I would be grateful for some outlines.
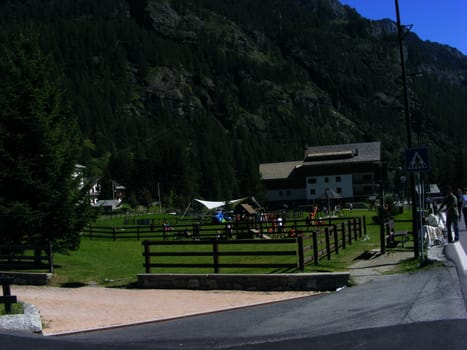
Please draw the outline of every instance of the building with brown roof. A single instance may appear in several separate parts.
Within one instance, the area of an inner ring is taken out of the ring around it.
[[[309,204],[318,199],[324,199],[333,191],[345,201],[367,200],[369,196],[374,195],[378,190],[377,179],[381,166],[381,142],[370,142],[368,143],[359,143],[308,147],[305,151],[304,160],[261,164],[259,169],[262,182],[266,189],[265,198],[270,204]]]

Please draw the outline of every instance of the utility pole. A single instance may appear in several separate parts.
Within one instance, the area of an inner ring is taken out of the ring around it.
[[[403,44],[403,40],[406,33],[402,33],[405,27],[401,25],[399,6],[398,0],[395,0],[399,47],[400,51],[401,71],[401,75],[403,84],[404,102],[404,107],[406,119],[407,145],[409,149],[412,148],[412,144],[411,117],[409,107],[409,103],[407,83],[407,78],[405,68],[405,62]],[[411,205],[412,211],[412,232],[414,239],[414,257],[419,258],[419,237],[417,225],[417,209],[415,185],[415,178],[413,173],[410,173],[410,180],[409,184],[410,188]]]

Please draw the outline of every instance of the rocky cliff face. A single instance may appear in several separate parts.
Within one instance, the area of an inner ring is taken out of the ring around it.
[[[246,23],[241,20],[242,7],[255,8],[251,2],[232,7],[232,11],[221,12],[222,6],[212,1],[206,0],[198,3],[198,9],[168,0],[147,0],[145,10],[149,16],[154,31],[195,51],[203,47],[205,54],[217,56],[226,65],[237,66],[236,70],[218,71],[219,67],[201,72],[190,71],[188,67],[153,67],[147,81],[153,92],[163,98],[178,102],[174,105],[188,104],[200,109],[214,111],[224,127],[229,129],[249,125],[250,132],[266,135],[273,130],[274,138],[288,139],[287,132],[294,134],[293,127],[301,123],[311,126],[314,131],[321,129],[319,133],[310,132],[303,138],[312,137],[321,141],[322,130],[334,130],[332,138],[325,138],[329,142],[348,141],[370,136],[394,144],[395,135],[406,132],[395,127],[402,124],[383,123],[374,131],[372,121],[374,114],[390,118],[391,110],[403,111],[400,95],[400,71],[396,23],[389,19],[374,21],[364,19],[352,9],[336,0],[296,0],[288,2],[288,7],[281,2],[274,3],[259,16],[264,16],[256,23]],[[408,33],[405,48],[408,71],[426,75],[431,80],[462,88],[467,75],[466,58],[457,50],[441,45],[420,40],[415,33]],[[231,115],[219,98],[219,91],[228,87],[237,115]],[[276,72],[275,78],[265,77],[257,72],[264,69]],[[285,122],[284,133],[270,127],[278,121]],[[276,77],[288,69],[294,73],[280,79]],[[350,134],[338,129],[343,125],[354,132]],[[425,119],[438,118],[432,111]],[[264,19],[267,15],[269,22],[278,24],[270,27]],[[253,125],[240,119],[257,120]],[[413,97],[418,109],[421,99]],[[409,87],[411,95],[415,94],[413,84]]]
[[[200,28],[200,20],[195,16],[181,16],[171,7],[169,1],[148,1],[146,10],[151,20],[154,30],[159,33],[172,39],[188,43],[192,43],[196,41],[197,32]]]

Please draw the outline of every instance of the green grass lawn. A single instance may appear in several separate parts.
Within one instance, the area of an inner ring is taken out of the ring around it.
[[[67,255],[57,254],[54,257],[55,270],[53,279],[51,281],[53,285],[66,285],[93,284],[109,286],[127,285],[136,281],[136,274],[144,272],[142,255],[143,249],[141,241],[131,240],[90,240],[83,237],[79,250],[71,252]]]
[[[142,241],[134,239],[123,239],[114,241],[110,239],[90,239],[83,236],[80,249],[67,255],[55,254],[54,261],[56,266],[51,284],[59,286],[88,285],[115,286],[129,286],[136,282],[136,274],[145,272],[143,265],[144,259],[142,255],[143,251]],[[310,263],[305,266],[305,272],[344,271],[353,264],[356,258],[364,252],[380,248],[380,228],[371,218],[377,214],[370,210],[354,210],[353,216],[365,216],[367,225],[367,237],[353,242],[344,249],[340,249],[339,254],[332,254],[332,260],[327,260],[326,256],[320,260],[318,265]],[[166,273],[170,272],[203,273],[212,273],[212,270],[200,269],[190,269],[183,271],[172,269],[158,269],[153,272]],[[282,271],[263,271],[249,268],[247,269],[221,272],[249,273],[266,272],[284,272]],[[405,229],[410,227],[410,222],[401,222],[397,224],[398,229]],[[410,213],[406,212],[395,219],[399,220],[410,220]],[[412,249],[414,243],[408,242],[403,249],[408,250]],[[119,222],[114,220],[114,224]]]

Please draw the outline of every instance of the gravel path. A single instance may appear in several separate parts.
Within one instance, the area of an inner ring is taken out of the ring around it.
[[[94,287],[67,288],[28,286],[16,286],[12,287],[12,294],[16,295],[19,301],[25,302],[35,305],[39,311],[43,326],[42,334],[51,335],[75,332],[133,324],[157,321],[248,306],[313,295],[318,293],[312,292],[260,292],[238,291],[203,291],[181,290],[149,290]]]

